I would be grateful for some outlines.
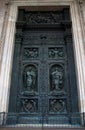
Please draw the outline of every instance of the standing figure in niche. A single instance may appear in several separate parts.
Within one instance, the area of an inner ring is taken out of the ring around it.
[[[36,84],[37,80],[36,77],[37,79],[36,75],[36,71],[34,67],[28,66],[30,67],[27,67],[24,73],[24,83],[23,81],[24,85],[24,92],[23,90],[22,95],[26,95],[25,96],[27,95],[36,94]]]
[[[52,78],[52,88],[55,90],[60,90],[60,84],[62,84],[63,80],[62,82],[63,78],[63,75],[61,71],[60,72],[59,68],[56,67],[52,73],[51,72]]]
[[[36,76],[35,72],[32,70],[28,70],[26,73],[26,85],[27,91],[33,91],[33,90],[35,86]]]

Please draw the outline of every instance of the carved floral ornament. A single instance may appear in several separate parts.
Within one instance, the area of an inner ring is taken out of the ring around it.
[[[58,112],[56,113],[64,112],[66,109],[66,105],[65,100],[59,99],[51,99],[50,102],[50,112]]]
[[[37,101],[32,99],[26,99],[22,100],[22,111],[30,113],[33,113],[37,111]]]

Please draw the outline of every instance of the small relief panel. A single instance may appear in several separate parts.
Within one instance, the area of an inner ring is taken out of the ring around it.
[[[36,66],[34,65],[28,65],[26,66],[25,67],[23,73],[23,90],[22,94],[25,95],[32,95],[35,94],[33,95],[37,94],[38,88],[38,78],[37,80],[38,76],[38,71]]]
[[[66,101],[62,99],[50,99],[49,102],[49,111],[53,113],[57,113],[66,112]]]
[[[50,72],[50,94],[56,95],[60,94],[64,94],[65,93],[64,90],[64,70],[62,66],[57,64],[56,64],[52,66],[51,65]]]
[[[38,110],[38,100],[36,99],[22,99],[21,102],[21,111],[23,112],[32,113],[36,113]]]
[[[28,25],[29,24],[49,24],[50,23],[51,24],[59,22],[61,19],[62,21],[63,15],[63,13],[62,12],[58,12],[58,13],[54,11],[55,12],[48,12],[50,13],[46,12],[27,12],[25,15],[25,19]]]
[[[61,59],[65,58],[64,48],[62,47],[51,47],[53,48],[49,48],[48,51],[48,57],[50,58]]]
[[[39,56],[39,49],[37,48],[24,48],[24,54],[23,54],[25,58],[38,58]]]

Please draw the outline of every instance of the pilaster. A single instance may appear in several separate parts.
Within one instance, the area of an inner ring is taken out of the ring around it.
[[[74,0],[76,1],[72,2],[71,6],[70,10],[71,8],[71,12],[72,24],[73,31],[74,45],[73,43],[74,47],[75,61],[76,65],[76,69],[77,79],[78,89],[80,101],[80,111],[81,113],[85,112],[85,59],[84,44],[83,33],[82,29],[82,25],[80,13],[80,9],[78,1]]]
[[[1,72],[0,81],[1,79],[0,84],[1,88],[0,89],[0,107],[1,105],[0,109],[1,113],[3,111],[7,111],[8,105],[7,107],[9,97],[10,87],[9,89],[11,77],[12,60],[13,54],[14,45],[13,43],[15,31],[15,24],[17,16],[17,7],[13,5],[9,5],[9,13],[7,25],[6,34],[4,42],[3,55],[1,67]]]
[[[5,25],[6,21],[5,23],[5,16],[7,15],[6,8],[7,10],[5,3],[5,1],[1,0],[0,3],[0,67],[1,65],[2,54],[3,50],[2,52],[3,48],[3,44],[4,38],[4,29]]]

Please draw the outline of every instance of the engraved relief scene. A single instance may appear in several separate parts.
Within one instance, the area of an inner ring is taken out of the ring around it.
[[[45,12],[46,13],[42,12],[31,12],[33,13],[30,12],[25,14],[25,19],[28,25],[29,24],[40,24],[45,23],[43,24],[49,23],[53,24],[51,23],[57,23],[57,22],[62,20],[63,16],[61,12],[60,13],[52,12],[51,13]]]
[[[38,58],[39,55],[38,52],[39,54],[38,50],[39,52],[38,48],[24,48],[24,57],[27,58]]]
[[[48,52],[49,58],[55,58],[60,59],[65,57],[64,50],[64,48],[62,47],[57,47],[53,48],[49,48]]]

